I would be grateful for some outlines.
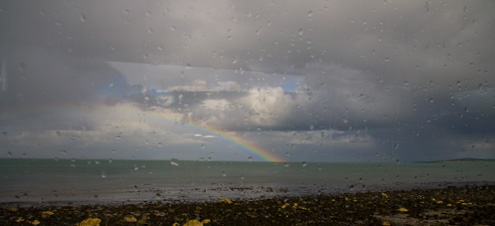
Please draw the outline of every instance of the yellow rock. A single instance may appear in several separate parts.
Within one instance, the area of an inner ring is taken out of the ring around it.
[[[200,223],[207,224],[211,222],[211,220],[210,219],[206,219],[204,220]]]
[[[148,221],[149,217],[145,215],[143,216],[142,217],[137,223],[140,224],[148,224],[147,219]]]
[[[124,219],[124,221],[129,222],[137,222],[137,219],[133,216],[125,216]]]
[[[39,225],[40,223],[40,221],[36,220],[35,220],[30,223],[33,225]]]
[[[403,212],[408,212],[408,209],[404,208],[399,208],[398,211]]]
[[[384,198],[388,198],[389,196],[385,193],[381,193],[381,196]],[[387,221],[387,223],[388,223],[388,222]]]
[[[46,218],[52,215],[54,215],[54,212],[50,211],[46,211],[42,212],[42,218]]]
[[[193,219],[194,220],[190,220],[183,225],[184,226],[203,226],[203,223],[197,220]]]
[[[76,225],[81,226],[99,226],[101,221],[101,219],[97,218],[90,218],[86,219],[82,221],[78,224]]]
[[[222,199],[218,202],[220,203],[224,203],[231,204],[233,203],[231,200],[227,199]]]
[[[384,221],[383,223],[382,221],[382,226],[390,226],[391,225],[388,221]]]

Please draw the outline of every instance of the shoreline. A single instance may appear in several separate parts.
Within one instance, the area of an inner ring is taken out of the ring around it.
[[[197,220],[198,226],[202,220],[204,225],[304,225],[319,224],[394,225],[417,225],[462,224],[495,225],[495,184],[476,185],[449,186],[440,188],[426,188],[405,190],[359,191],[350,193],[328,194],[318,194],[295,196],[283,196],[254,200],[231,200],[227,197],[213,201],[190,201],[174,202],[148,201],[132,203],[125,202],[109,204],[104,203],[55,205],[48,203],[37,204],[33,203],[0,203],[0,225],[52,225],[56,224],[75,225],[89,219],[98,219],[101,225],[170,225],[176,223],[180,225]]]
[[[331,185],[326,183],[318,184],[266,185],[253,185],[215,184],[201,187],[161,188],[150,184],[123,191],[114,191],[111,193],[104,191],[82,194],[57,191],[60,195],[50,196],[40,198],[39,194],[33,195],[34,194],[4,198],[0,198],[0,207],[9,205],[24,206],[64,206],[69,205],[73,206],[92,205],[113,205],[134,204],[154,202],[171,203],[187,203],[214,202],[224,198],[228,198],[233,201],[255,201],[259,200],[321,195],[334,195],[358,193],[371,192],[400,191],[408,191],[416,189],[425,190],[450,187],[475,186],[495,186],[495,182],[491,181],[473,181],[469,182],[435,182],[411,184],[396,184],[394,185],[372,184]]]

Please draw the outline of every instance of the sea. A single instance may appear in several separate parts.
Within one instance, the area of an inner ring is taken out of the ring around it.
[[[160,160],[108,160],[0,159],[0,203],[93,204],[108,204],[150,202],[182,202],[213,201],[222,199],[241,200],[255,200],[279,197],[287,197],[355,192],[420,189],[454,186],[495,184],[495,161],[455,161],[420,163],[341,163],[295,162],[286,163],[272,162],[240,162]]]

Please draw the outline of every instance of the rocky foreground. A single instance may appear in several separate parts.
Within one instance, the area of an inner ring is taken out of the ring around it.
[[[256,200],[232,201],[227,198],[214,202],[173,203],[147,202],[137,204],[105,205],[94,204],[90,205],[59,205],[12,203],[0,203],[0,225],[72,225],[85,226],[108,225],[214,225],[495,225],[495,186],[490,185],[482,186],[449,187],[437,189],[354,193],[335,195],[324,195]]]

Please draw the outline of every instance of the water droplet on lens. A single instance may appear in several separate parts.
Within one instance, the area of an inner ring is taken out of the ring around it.
[[[24,71],[26,68],[25,64],[24,63],[20,63],[18,67],[19,72],[20,71]]]
[[[170,164],[174,166],[179,166],[179,160],[174,158],[173,157],[170,161]]]

